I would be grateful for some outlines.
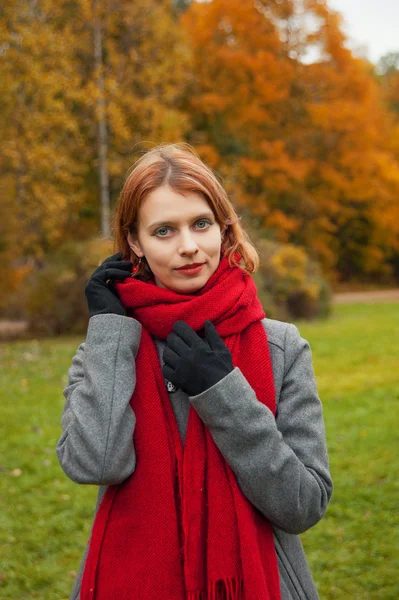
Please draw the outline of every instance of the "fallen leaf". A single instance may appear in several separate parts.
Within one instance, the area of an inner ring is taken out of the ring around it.
[[[43,431],[40,427],[36,426],[32,426],[31,429],[34,433],[41,434],[43,433]]]

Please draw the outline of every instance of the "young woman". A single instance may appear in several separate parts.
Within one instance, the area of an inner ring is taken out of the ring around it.
[[[86,341],[78,347],[70,368],[57,455],[66,474],[75,482],[100,485],[92,529],[71,599],[94,600],[312,600],[318,597],[298,535],[316,524],[323,517],[332,493],[321,404],[317,393],[309,345],[294,325],[266,318],[252,276],[258,267],[259,259],[218,179],[188,144],[164,144],[149,151],[135,163],[123,187],[116,210],[115,235],[117,253],[106,260],[94,273],[85,287],[90,317]]]

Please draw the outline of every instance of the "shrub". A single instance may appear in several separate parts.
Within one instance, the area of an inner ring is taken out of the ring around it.
[[[24,294],[24,303],[25,313],[29,321],[29,331],[36,335],[53,335],[84,332],[87,327],[88,317],[87,304],[84,292],[84,287],[95,268],[108,256],[113,253],[112,242],[99,239],[95,239],[87,242],[66,242],[56,251],[44,258],[41,268],[33,270],[26,279],[26,284]]]
[[[331,292],[328,281],[324,278],[318,263],[311,259],[303,248],[288,244],[283,245],[269,240],[258,239],[256,245],[260,255],[260,264],[259,269],[254,278],[258,288],[258,293],[268,316],[285,321],[299,318],[310,319],[329,316],[331,300]]]

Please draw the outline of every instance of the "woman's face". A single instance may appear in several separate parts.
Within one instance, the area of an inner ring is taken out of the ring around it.
[[[187,192],[184,196],[168,186],[163,186],[153,191],[143,202],[139,210],[138,219],[138,234],[136,239],[129,234],[128,243],[138,257],[144,256],[154,276],[156,285],[182,293],[191,293],[200,290],[216,270],[220,262],[221,242],[221,230],[207,201],[199,193]],[[177,269],[193,263],[203,263],[198,273],[190,273]]]

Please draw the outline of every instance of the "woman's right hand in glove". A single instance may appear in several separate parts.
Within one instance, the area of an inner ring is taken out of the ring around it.
[[[105,314],[109,313],[127,316],[126,310],[121,303],[113,283],[114,280],[122,280],[130,276],[133,263],[130,261],[121,261],[122,253],[118,253],[107,258],[93,273],[85,287],[85,293],[88,303],[89,317],[98,314]]]

